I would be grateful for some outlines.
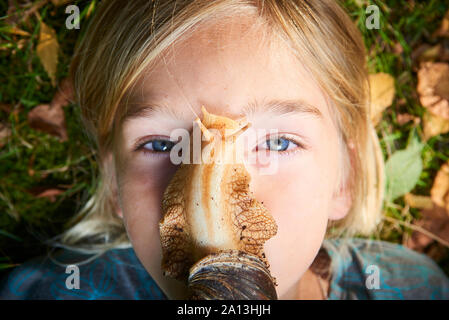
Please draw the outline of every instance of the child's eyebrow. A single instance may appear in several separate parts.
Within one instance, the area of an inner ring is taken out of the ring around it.
[[[307,114],[319,118],[323,118],[321,111],[316,107],[301,99],[287,100],[274,99],[264,103],[258,103],[257,101],[251,102],[242,108],[241,114],[248,117],[251,117],[257,114],[265,114],[269,113],[274,116],[278,115],[303,114]],[[149,118],[157,114],[167,115],[172,118],[185,121],[184,112],[178,112],[173,108],[167,105],[148,103],[144,103],[140,104],[133,104],[128,106],[128,109],[123,118],[124,122],[132,119],[141,118]]]
[[[315,106],[301,99],[288,100],[274,99],[264,103],[258,103],[257,101],[251,102],[242,108],[242,113],[248,117],[257,114],[264,114],[269,113],[274,116],[277,115],[302,114],[308,114],[322,119],[322,114],[320,110]]]

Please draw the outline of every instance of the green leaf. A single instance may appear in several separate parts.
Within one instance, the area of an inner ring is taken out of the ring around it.
[[[421,156],[421,152],[424,146],[425,145],[415,140],[413,140],[406,149],[395,152],[386,162],[385,171],[387,181],[386,186],[386,200],[390,202],[403,195],[411,191],[417,183],[421,174],[423,166]]]

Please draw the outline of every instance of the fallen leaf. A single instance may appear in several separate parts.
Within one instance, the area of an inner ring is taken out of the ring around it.
[[[435,205],[432,209],[421,210],[421,219],[412,224],[435,236],[447,243],[449,243],[449,218],[445,209]],[[425,248],[435,241],[433,238],[420,231],[414,230],[409,238],[404,245],[412,249],[423,253]]]
[[[434,180],[434,182],[430,192],[433,202],[437,205],[441,207],[446,209],[449,216],[449,160],[447,163],[442,165],[438,172]]]
[[[395,94],[394,78],[390,75],[385,73],[379,73],[375,74],[371,74],[369,77],[370,87],[371,118],[374,125],[377,125],[382,117],[382,112],[388,107],[392,104]]]
[[[41,22],[39,40],[37,47],[37,54],[43,66],[50,78],[53,86],[56,86],[56,75],[58,60],[59,45],[57,40],[56,33],[52,28],[47,26],[45,23]]]
[[[66,141],[68,137],[67,136],[65,118],[64,112],[61,106],[55,105],[56,106],[51,106],[47,104],[43,104],[35,107],[28,113],[28,122],[30,126],[34,129],[42,131],[59,137],[61,141]]]
[[[11,130],[6,124],[2,123],[0,123],[0,148],[1,148],[5,145],[7,140],[11,135]]]
[[[413,208],[422,209],[432,209],[434,204],[431,198],[432,197],[427,196],[415,195],[410,193],[406,193],[404,197],[405,202],[411,207]]]
[[[436,115],[448,120],[449,120],[449,64],[445,63],[440,63],[425,62],[421,66],[418,72],[418,82],[417,89],[421,104],[431,112]]]
[[[51,106],[59,106],[63,107],[73,102],[74,98],[74,93],[72,83],[70,78],[66,78],[61,81],[61,82],[58,87],[57,91],[54,96],[51,102]]]
[[[439,58],[443,53],[443,47],[440,43],[436,45],[432,46],[428,44],[425,43],[420,45],[414,50],[413,51],[411,55],[412,60],[415,65],[419,65],[421,62],[432,61],[438,60]]]
[[[56,197],[61,194],[65,192],[63,189],[45,186],[36,186],[29,189],[28,188],[27,192],[37,198],[47,198],[52,202],[56,201]]]
[[[64,112],[62,108],[73,102],[73,88],[71,80],[68,78],[64,78],[61,82],[50,104],[39,105],[29,112],[28,117],[29,125],[33,128],[59,137],[63,141],[67,140],[65,117]],[[32,170],[31,173],[35,173]]]
[[[418,122],[418,123],[420,122],[420,118],[419,118],[407,113],[400,113],[402,114],[397,114],[396,118],[399,125],[403,125],[411,121]]]
[[[64,192],[64,190],[56,189],[48,189],[44,191],[36,196],[38,198],[48,198],[50,202],[54,202],[56,201],[56,197]]]
[[[424,140],[427,140],[426,141],[432,137],[449,132],[449,120],[443,118],[435,115],[428,111],[424,113],[423,118],[423,124]]]
[[[445,37],[449,37],[449,10],[448,10],[445,15],[441,23],[440,27],[435,33],[436,36]]]

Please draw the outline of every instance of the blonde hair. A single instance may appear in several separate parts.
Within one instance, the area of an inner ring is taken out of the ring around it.
[[[64,245],[97,251],[115,247],[130,245],[122,220],[116,214],[113,192],[114,174],[111,163],[107,158],[113,148],[114,140],[126,109],[123,101],[143,70],[149,67],[161,52],[205,23],[212,21],[216,24],[224,23],[223,17],[231,17],[241,14],[252,15],[266,27],[272,34],[285,41],[300,61],[309,68],[317,82],[327,94],[335,111],[334,115],[341,137],[344,165],[340,187],[349,186],[353,202],[349,213],[345,218],[329,224],[328,236],[347,234],[369,234],[374,231],[380,219],[383,194],[383,161],[377,136],[369,119],[369,88],[365,57],[365,51],[361,35],[344,10],[333,0],[214,0],[165,0],[161,1],[139,0],[128,1],[108,0],[102,2],[88,28],[74,56],[71,67],[77,101],[81,109],[83,123],[97,151],[99,174],[96,191],[72,221],[74,225],[62,235],[61,241]]]

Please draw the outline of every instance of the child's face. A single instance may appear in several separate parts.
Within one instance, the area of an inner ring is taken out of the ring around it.
[[[161,249],[158,224],[162,217],[161,206],[162,195],[177,167],[171,163],[168,152],[146,153],[142,150],[133,151],[134,142],[142,138],[149,142],[153,139],[169,140],[171,131],[178,128],[191,130],[193,121],[200,112],[201,105],[205,105],[209,112],[234,118],[242,117],[243,107],[256,100],[263,108],[263,103],[273,100],[301,100],[316,108],[320,113],[294,112],[286,114],[270,113],[263,109],[251,115],[249,119],[254,129],[277,129],[279,133],[285,133],[289,136],[281,141],[281,149],[287,151],[269,151],[280,152],[276,172],[269,175],[261,174],[257,163],[246,164],[252,178],[250,187],[256,199],[263,203],[273,216],[278,226],[278,234],[265,243],[265,253],[271,265],[270,271],[277,278],[279,299],[296,298],[298,280],[311,264],[323,240],[328,220],[343,218],[350,206],[350,199],[346,192],[336,192],[340,150],[337,131],[329,112],[324,94],[303,67],[299,64],[286,46],[275,46],[271,49],[261,43],[261,33],[256,30],[248,32],[247,27],[253,22],[239,19],[237,23],[230,23],[222,28],[213,27],[197,30],[189,41],[175,44],[138,83],[131,101],[135,103],[161,106],[170,112],[157,111],[149,115],[131,118],[124,122],[114,153],[118,185],[119,215],[123,216],[124,222],[135,251],[147,270],[170,297],[180,297],[175,293],[177,282],[161,276]],[[272,146],[276,141],[276,135],[258,141],[248,152],[256,153],[255,147],[270,148],[265,141],[270,138]],[[153,144],[147,144],[144,148],[150,152]],[[294,143],[298,140],[303,146]]]

